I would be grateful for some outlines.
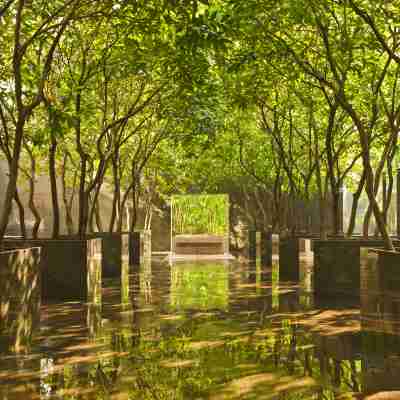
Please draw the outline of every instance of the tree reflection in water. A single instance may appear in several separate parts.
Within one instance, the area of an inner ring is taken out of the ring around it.
[[[33,340],[32,359],[26,358],[22,367],[10,359],[0,367],[0,399],[62,398],[67,399],[271,399],[343,399],[358,398],[363,391],[374,392],[381,388],[393,388],[393,378],[387,372],[397,364],[392,360],[399,346],[385,337],[384,347],[377,345],[383,341],[360,329],[359,312],[352,304],[345,305],[314,304],[312,296],[296,285],[279,283],[275,270],[241,265],[219,265],[195,264],[174,266],[147,264],[134,274],[123,273],[121,280],[105,282],[101,305],[60,304],[44,306],[42,310],[42,332]],[[366,370],[372,366],[385,372],[388,382],[373,386]],[[382,359],[375,358],[379,349],[384,349]]]

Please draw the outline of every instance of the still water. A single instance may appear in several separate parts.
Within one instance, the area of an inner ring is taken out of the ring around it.
[[[92,304],[68,303],[41,305],[39,316],[23,316],[28,325],[14,330],[11,336],[0,336],[0,400],[61,399],[137,399],[150,400],[211,399],[294,399],[359,399],[379,391],[400,390],[400,330],[396,317],[400,317],[400,302],[364,292],[362,296],[350,299],[342,297],[318,300],[313,297],[306,274],[301,284],[279,283],[278,268],[223,262],[167,265],[162,263],[144,264],[135,274],[125,269],[121,280],[106,280]]]

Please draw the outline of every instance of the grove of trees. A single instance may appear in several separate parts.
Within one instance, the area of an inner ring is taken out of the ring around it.
[[[225,192],[237,197],[249,224],[269,226],[274,230],[296,230],[295,202],[302,201],[305,209],[318,205],[320,235],[332,234],[339,234],[341,229],[340,195],[344,185],[354,193],[350,222],[345,234],[353,235],[358,201],[364,192],[368,198],[368,206],[363,217],[363,234],[367,235],[373,220],[388,249],[394,249],[387,225],[389,206],[395,200],[398,139],[400,120],[399,82],[400,74],[400,3],[396,0],[377,1],[367,0],[179,0],[0,0],[0,150],[9,172],[0,215],[0,241],[6,233],[12,208],[18,210],[22,237],[37,237],[42,219],[35,193],[38,176],[49,177],[49,202],[52,212],[52,238],[65,234],[85,236],[88,232],[133,230],[137,224],[139,205],[146,211],[146,224],[150,227],[152,210],[174,193],[206,192],[215,193]],[[108,192],[112,200],[111,218],[104,219],[100,194]],[[35,222],[31,227],[25,224],[27,208]],[[21,191],[28,191],[27,205],[21,197]],[[77,218],[72,211],[75,203],[78,210]]]

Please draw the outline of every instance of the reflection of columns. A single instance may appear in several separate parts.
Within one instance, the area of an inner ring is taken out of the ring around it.
[[[121,303],[123,306],[128,305],[130,304],[130,300],[129,281],[129,264],[125,262],[123,264],[122,262],[121,283],[121,290],[120,288],[121,296]]]
[[[145,304],[151,304],[153,303],[152,298],[152,276],[151,261],[150,259],[146,259],[142,265],[142,268],[140,276],[140,292],[143,293],[144,301],[145,299]]]
[[[87,311],[86,320],[89,333],[90,337],[92,338],[96,338],[100,332],[101,331],[102,321],[102,305],[100,304],[89,303],[87,306]]]
[[[94,257],[90,257],[87,261],[87,302],[95,304],[101,304],[102,300],[102,265],[101,260]]]

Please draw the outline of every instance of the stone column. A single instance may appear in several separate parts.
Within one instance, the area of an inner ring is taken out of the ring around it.
[[[300,259],[299,255],[300,251],[299,246],[299,238],[290,236],[285,238],[280,238],[279,245],[279,277],[280,281],[299,281],[300,277]]]
[[[272,264],[272,256],[273,252],[272,241],[272,232],[270,231],[264,231],[264,229],[261,233],[261,264],[264,266],[271,266]]]
[[[108,234],[101,235],[102,245],[102,273],[103,277],[108,278],[119,277],[121,276],[122,256],[122,235],[118,233],[112,233]]]
[[[132,265],[139,265],[140,263],[140,246],[141,242],[140,237],[140,232],[131,232],[129,235],[129,264]]]

